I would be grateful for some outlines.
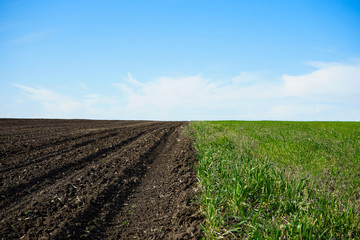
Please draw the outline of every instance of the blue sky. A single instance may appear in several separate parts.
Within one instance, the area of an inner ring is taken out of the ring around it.
[[[234,119],[239,120],[333,120],[360,121],[360,1],[209,1],[178,0],[156,1],[31,1],[1,0],[0,5],[0,117],[13,118],[79,118],[104,119],[202,120]]]

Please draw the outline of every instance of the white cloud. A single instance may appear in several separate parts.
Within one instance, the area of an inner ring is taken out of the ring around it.
[[[145,83],[134,82],[134,78],[129,73],[129,78],[127,82],[123,82],[115,85],[120,89],[125,96],[127,110],[131,116],[137,119],[217,119],[235,118],[239,119],[245,114],[251,118],[248,112],[254,110],[258,111],[264,107],[254,108],[254,104],[269,99],[267,98],[277,99],[279,95],[279,90],[277,84],[261,82],[258,74],[243,73],[224,84],[225,83],[212,81],[199,75],[179,78],[161,77]]]
[[[311,64],[319,69],[309,74],[297,76],[283,75],[283,80],[284,84],[283,91],[284,96],[292,96],[314,101],[333,102],[338,102],[360,103],[360,65],[345,65],[333,63],[313,63]]]
[[[168,77],[160,77],[144,82],[137,80],[129,72],[126,80],[113,85],[119,89],[119,93],[114,96],[91,93],[84,96],[72,96],[61,94],[45,88],[37,88],[16,84],[15,85],[25,93],[29,99],[41,104],[42,115],[37,117],[60,117],[118,119],[188,120],[234,119],[253,120],[360,120],[360,65],[349,65],[333,63],[310,63],[317,68],[313,72],[302,75],[284,75],[276,80],[269,80],[262,74],[246,72],[241,73],[233,78],[217,81],[199,75],[176,78]]]
[[[220,89],[214,84],[209,83],[209,81],[199,76],[192,76],[194,77],[177,78],[162,77],[145,85],[143,85],[139,91],[133,92],[128,96],[129,106],[131,108],[136,108],[146,106],[155,106],[156,108],[169,109],[180,107],[204,107],[210,99],[208,97],[212,95],[217,98],[221,97],[219,94]]]
[[[318,69],[308,74],[294,76],[284,75],[276,81],[267,81],[266,76],[256,73],[244,72],[228,81],[214,81],[205,78],[200,75],[180,78],[162,77],[145,83],[135,82],[130,73],[128,83],[122,83],[118,85],[126,97],[128,111],[134,116],[155,119],[195,119],[190,116],[197,116],[197,119],[269,119],[292,120],[348,120],[357,120],[360,103],[359,99],[360,93],[360,65],[347,65],[335,63],[312,62],[311,65]]]

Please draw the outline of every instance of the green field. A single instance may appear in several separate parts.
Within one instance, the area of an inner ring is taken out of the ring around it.
[[[257,122],[237,121],[221,121],[219,122],[192,122],[187,130],[194,139],[199,161],[197,171],[201,192],[199,200],[205,219],[203,229],[207,239],[230,238],[239,239],[360,239],[360,122],[286,122],[264,121]]]

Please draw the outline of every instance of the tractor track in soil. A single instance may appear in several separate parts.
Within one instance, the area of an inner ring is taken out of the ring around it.
[[[188,122],[73,120],[17,119],[0,119],[0,228],[0,239],[197,239],[201,237],[200,223],[202,220],[194,200],[197,190],[196,177],[193,165],[196,161],[190,140],[182,134],[182,129]]]

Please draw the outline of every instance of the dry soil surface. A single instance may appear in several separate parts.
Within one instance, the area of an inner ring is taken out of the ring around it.
[[[196,162],[190,140],[182,134],[182,129],[188,122],[124,121],[60,120],[0,119],[0,239],[197,239],[202,238],[200,224],[202,220],[194,200],[197,191],[196,178],[193,166]]]

